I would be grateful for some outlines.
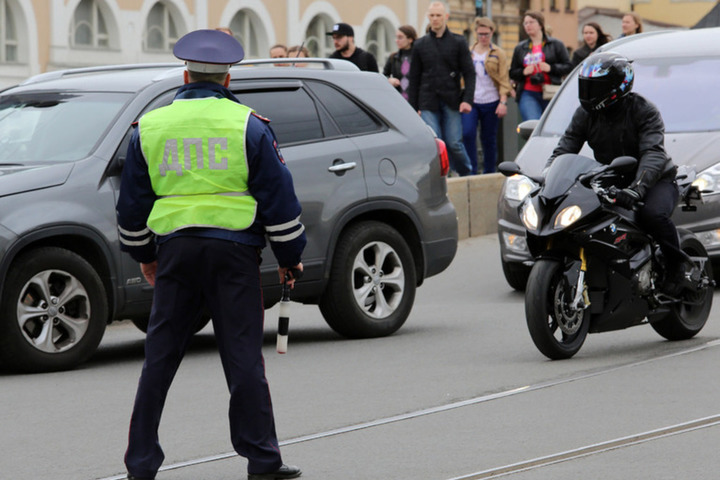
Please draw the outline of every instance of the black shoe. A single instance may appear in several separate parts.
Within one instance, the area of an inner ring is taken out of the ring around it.
[[[248,474],[248,480],[274,480],[291,479],[296,478],[301,476],[302,473],[299,467],[285,465],[283,464],[279,469],[274,472],[267,473],[261,474]]]
[[[670,268],[669,267],[662,289],[663,293],[674,297],[678,296],[687,288],[691,288],[701,279],[701,271],[693,264],[684,262]]]
[[[138,477],[128,474],[127,479],[130,480],[155,480],[154,478],[146,477]]]

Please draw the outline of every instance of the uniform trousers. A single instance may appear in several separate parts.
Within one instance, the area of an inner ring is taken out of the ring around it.
[[[248,473],[264,473],[277,470],[282,464],[276,432],[270,394],[261,351],[263,336],[264,313],[259,268],[260,256],[257,248],[225,240],[179,235],[159,245],[155,292],[145,345],[145,358],[130,424],[129,443],[125,458],[127,471],[134,476],[154,478],[164,459],[158,436],[158,429],[163,408],[169,388],[205,307],[209,309],[227,384],[230,392],[229,417],[231,441],[236,453],[248,459]],[[194,441],[190,431],[187,442]]]

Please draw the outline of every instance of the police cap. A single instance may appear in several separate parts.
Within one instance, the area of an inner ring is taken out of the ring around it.
[[[176,57],[186,62],[188,71],[204,73],[223,73],[228,72],[231,65],[240,62],[244,57],[244,51],[242,45],[231,35],[217,30],[203,29],[190,32],[179,39],[174,46],[173,52]]]

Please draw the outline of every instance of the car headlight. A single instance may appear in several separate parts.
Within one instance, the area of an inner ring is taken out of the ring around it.
[[[514,175],[506,179],[505,198],[510,200],[521,201],[537,186],[531,179],[523,175]]]
[[[563,229],[567,227],[572,224],[580,218],[582,214],[582,211],[580,207],[575,205],[564,208],[558,215],[555,220],[554,227],[556,229]]]
[[[521,218],[525,227],[529,230],[536,230],[538,226],[538,216],[536,210],[531,202],[527,202],[522,210]]]
[[[701,191],[707,191],[715,193],[720,193],[720,162],[706,169],[699,173],[693,184],[695,186]]]

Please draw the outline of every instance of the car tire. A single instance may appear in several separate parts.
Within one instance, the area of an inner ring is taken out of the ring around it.
[[[99,276],[87,261],[75,253],[65,249],[54,247],[44,247],[26,253],[16,259],[9,269],[2,294],[2,304],[0,308],[0,361],[11,370],[29,372],[44,372],[70,369],[86,361],[96,350],[103,336],[109,317],[108,301],[105,289]]]
[[[502,267],[505,278],[510,287],[518,291],[525,291],[528,279],[532,268],[520,262],[507,262],[501,259]]]
[[[398,330],[405,322],[413,306],[416,289],[416,273],[412,255],[407,243],[395,229],[381,222],[369,221],[356,224],[348,228],[339,239],[331,268],[329,281],[319,305],[325,320],[332,329],[344,336],[351,338],[369,338],[387,336]]]

